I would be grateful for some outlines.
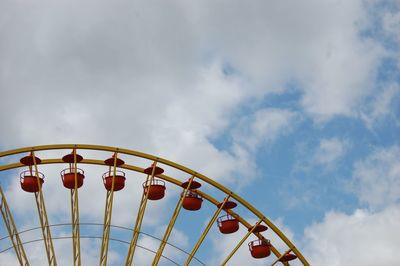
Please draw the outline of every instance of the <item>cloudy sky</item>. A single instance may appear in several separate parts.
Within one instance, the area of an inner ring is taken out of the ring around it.
[[[105,1],[101,0],[37,1],[0,0],[0,150],[44,144],[63,143],[83,143],[107,145],[142,151],[169,159],[209,176],[236,192],[269,217],[288,235],[313,265],[400,265],[400,222],[400,2],[392,0],[212,1]],[[19,191],[18,172],[1,173],[1,180],[20,227],[26,228],[36,213],[32,195]],[[91,222],[101,221],[105,193],[99,178],[87,179],[81,194],[83,218]],[[59,206],[68,201],[68,194],[60,186],[57,166],[47,168],[58,177],[47,179],[44,190],[52,222],[69,222],[69,206],[61,211]],[[234,239],[214,235],[207,242],[210,249],[198,254],[204,262],[213,266]],[[192,234],[182,229],[177,229],[172,240],[185,249],[191,249]],[[87,241],[84,245],[87,265],[96,265],[98,256],[97,243]],[[116,207],[115,223],[131,227],[134,219],[121,207]],[[162,235],[166,223],[147,219],[148,231]],[[139,198],[140,188],[130,188],[136,196],[117,194],[121,206]],[[165,201],[152,209],[153,215],[159,215],[161,208],[173,208],[175,200],[171,194]],[[43,248],[38,244],[29,247],[33,265],[41,265],[41,257],[34,252]],[[0,253],[0,265],[9,265],[14,260],[12,252]],[[244,248],[232,261],[232,265],[241,265],[249,256]],[[110,263],[121,266],[117,244],[110,252]],[[69,241],[57,241],[58,253],[71,247]],[[212,214],[210,209],[197,218],[203,225]],[[152,239],[142,238],[143,245],[157,246]],[[65,227],[57,235],[70,234]],[[1,240],[1,248],[10,245]]]

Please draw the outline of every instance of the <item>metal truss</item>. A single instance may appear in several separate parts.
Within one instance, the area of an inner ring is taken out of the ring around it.
[[[246,240],[253,232],[256,227],[263,221],[261,220],[259,220],[254,227],[250,228],[252,229],[248,231],[244,237],[240,240],[236,246],[227,257],[221,264],[221,266],[227,265],[226,264],[232,257]]]
[[[192,250],[185,263],[184,262],[184,266],[188,266],[197,251],[208,233],[212,226],[215,222],[219,214],[222,210],[223,209],[225,204],[228,200],[230,198],[229,196],[225,198],[222,204],[220,204],[220,206],[216,211],[211,219],[208,224],[204,231],[198,240],[196,244]]]
[[[182,207],[182,204],[185,196],[191,185],[194,178],[194,176],[192,176],[189,180],[187,187],[184,189],[179,200],[178,201],[172,216],[166,230],[162,239],[158,250],[152,264],[153,266],[158,265],[158,263],[160,259],[169,237],[172,231],[175,224],[177,218]]]
[[[57,264],[53,243],[46,210],[45,203],[42,191],[42,185],[40,181],[38,169],[35,155],[33,150],[31,153],[33,160],[37,182],[40,191],[34,193],[41,227],[42,231],[43,239],[45,246],[46,253],[49,266],[56,266]],[[33,175],[32,171],[32,167],[30,165],[29,169],[32,175]]]
[[[73,254],[73,260],[74,266],[81,266],[80,238],[80,234],[79,211],[79,205],[78,188],[77,173],[78,175],[77,162],[77,158],[76,149],[73,149],[74,160],[73,164],[69,164],[70,170],[74,170],[75,186],[73,189],[70,189],[71,207],[71,220],[72,232]]]
[[[112,213],[113,202],[114,190],[116,171],[117,159],[117,154],[115,151],[114,156],[114,163],[113,167],[109,166],[109,172],[113,171],[111,190],[107,190],[105,207],[104,216],[103,229],[101,247],[100,260],[99,264],[100,266],[105,265],[107,265],[108,247],[109,243],[110,229]]]
[[[29,266],[29,263],[24,250],[23,245],[23,244],[20,238],[9,208],[4,194],[1,185],[0,187],[1,200],[0,203],[0,210],[5,224],[8,232],[15,252],[18,260],[21,266]]]
[[[149,188],[145,190],[143,190],[142,196],[139,208],[138,207],[138,212],[131,241],[129,246],[128,253],[126,259],[125,265],[132,265],[133,261],[133,259],[139,236],[139,234],[143,220],[146,208],[148,197],[150,192],[150,188]],[[150,185],[154,179],[154,177],[157,161],[154,161],[152,168],[152,172],[150,176],[149,174],[146,179],[146,184]]]

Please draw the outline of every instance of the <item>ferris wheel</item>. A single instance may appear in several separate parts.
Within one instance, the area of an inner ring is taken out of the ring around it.
[[[207,236],[216,232],[222,235],[240,234],[239,228],[245,229],[245,233],[240,235],[234,246],[217,265],[228,265],[239,249],[247,244],[248,254],[248,265],[252,265],[252,261],[264,261],[263,265],[292,265],[309,265],[304,256],[280,229],[274,223],[241,197],[216,181],[206,176],[174,162],[141,152],[120,148],[96,145],[74,144],[56,144],[22,148],[0,152],[0,178],[5,178],[1,174],[10,172],[14,169],[18,169],[20,188],[24,193],[30,193],[36,204],[38,217],[40,224],[36,229],[41,230],[41,238],[23,242],[25,232],[36,228],[18,230],[12,215],[14,202],[6,200],[7,194],[0,185],[1,202],[0,208],[8,236],[1,237],[0,241],[8,241],[9,247],[0,250],[0,258],[6,250],[13,250],[20,265],[30,265],[25,247],[33,242],[44,242],[43,254],[49,265],[57,265],[58,257],[53,243],[61,237],[52,236],[52,228],[58,225],[51,223],[46,208],[46,176],[42,169],[49,165],[59,166],[61,182],[58,184],[69,190],[71,222],[67,224],[72,235],[63,237],[71,240],[73,265],[82,265],[81,240],[85,238],[97,239],[101,241],[98,258],[99,265],[107,265],[110,241],[118,241],[127,245],[127,252],[123,256],[124,265],[134,265],[137,249],[145,249],[152,257],[151,265],[165,264],[184,265],[206,264],[196,256]],[[102,224],[80,222],[79,201],[80,189],[85,186],[85,168],[90,165],[101,169],[105,172],[101,175],[105,204]],[[133,173],[141,178],[141,195],[136,214],[129,228],[112,224],[113,200],[129,186],[129,175]],[[182,209],[190,213],[201,211],[207,203],[211,212],[203,216],[208,221],[202,228],[196,228],[196,241],[190,244],[192,249],[186,250],[168,242]],[[146,222],[145,215],[151,202],[162,201],[168,192],[169,187],[179,191],[175,197],[176,205],[169,217],[166,228],[161,238],[153,236],[141,231]],[[130,234],[130,241],[123,241],[110,236],[111,229],[116,227],[128,230]],[[164,253],[166,246],[171,246],[185,253],[184,261],[178,262]],[[101,226],[101,236],[81,236],[81,227],[90,225]],[[157,240],[158,248],[154,249],[138,244],[141,235],[147,235]],[[271,237],[280,240],[284,245],[276,245]],[[213,226],[217,227],[219,231],[212,231]],[[204,185],[213,189],[203,189]]]

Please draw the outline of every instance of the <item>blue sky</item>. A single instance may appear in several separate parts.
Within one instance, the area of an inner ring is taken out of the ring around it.
[[[209,176],[238,193],[269,217],[283,229],[313,265],[400,265],[396,249],[400,244],[400,143],[400,6],[398,1],[345,0],[306,1],[170,1],[59,1],[55,3],[48,1],[24,2],[0,0],[0,150],[34,145],[60,143],[88,143],[121,147],[146,152],[180,163]],[[17,179],[1,173],[2,183],[12,203],[20,226],[25,228],[34,212],[22,203],[30,198],[19,191]],[[208,238],[207,247],[201,256],[212,266],[219,258],[218,252],[225,253],[234,239],[217,236]],[[68,210],[57,210],[62,201],[52,189],[66,195],[57,182],[49,180],[46,195],[50,203],[51,219],[58,222],[68,219]],[[87,192],[95,197],[84,196],[83,211],[105,197],[100,182],[88,181]],[[195,234],[188,231],[182,219],[174,241],[189,250]],[[122,208],[116,208],[115,222],[130,227],[133,219]],[[158,222],[147,222],[146,230],[158,234],[166,223],[162,214]],[[202,216],[186,217],[188,221],[202,225],[212,213],[206,206]],[[174,199],[172,195],[148,215],[155,215],[164,208],[174,208]],[[101,221],[103,204],[92,208],[98,212],[84,216],[88,221]],[[232,261],[232,265],[240,265],[249,259],[244,248]],[[11,253],[2,253],[0,257],[0,264],[8,265],[12,259]],[[121,206],[137,198],[120,193]],[[96,264],[96,252],[88,252],[87,265]],[[87,242],[85,248],[96,250],[96,244]],[[49,166],[48,173],[57,173],[58,168]],[[88,167],[89,173],[100,174],[99,170]],[[39,266],[42,258],[34,256],[33,261]],[[114,265],[121,264],[115,252]],[[130,190],[136,195],[140,188]],[[375,239],[374,245],[368,244],[371,239]]]

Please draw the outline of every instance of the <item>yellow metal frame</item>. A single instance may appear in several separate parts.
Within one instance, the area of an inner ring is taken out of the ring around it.
[[[1,186],[0,187],[1,200],[0,205],[0,211],[1,213],[12,243],[15,252],[18,260],[21,266],[29,266],[29,263],[24,250],[22,241],[21,241],[10,210],[6,199]]]
[[[160,259],[169,237],[172,231],[179,214],[182,207],[182,204],[187,192],[189,189],[191,185],[194,178],[194,176],[192,176],[189,180],[187,187],[185,188],[184,189],[182,194],[178,201],[172,216],[166,230],[162,239],[158,250],[152,264],[153,266],[158,265],[158,263]]]
[[[31,153],[33,160],[35,171],[37,182],[39,188],[39,192],[34,192],[40,223],[47,257],[48,261],[48,264],[52,266],[56,266],[57,264],[54,248],[52,241],[51,233],[48,220],[42,189],[42,185],[40,181],[38,168],[34,151],[32,149]],[[32,167],[29,168],[32,175]]]
[[[111,169],[113,169],[113,175],[112,180],[111,191],[107,190],[106,197],[106,201],[104,215],[103,229],[101,247],[100,260],[99,264],[100,266],[105,265],[107,265],[108,250],[109,240],[111,220],[112,214],[113,200],[116,171],[117,157],[117,152],[115,152],[114,155],[114,163],[113,167],[109,166],[109,172],[111,175]]]
[[[74,173],[75,183],[74,188],[70,190],[71,202],[71,217],[72,233],[73,255],[73,260],[74,266],[80,266],[81,264],[80,240],[80,235],[79,212],[79,202],[77,182],[77,160],[76,149],[73,149],[74,160],[73,165],[69,164],[70,170],[74,169]]]
[[[131,241],[129,247],[125,265],[132,265],[135,252],[137,243],[139,236],[139,234],[143,220],[147,204],[148,197],[150,192],[150,187],[148,187],[145,194],[145,190],[143,190],[142,196],[136,219],[132,236]],[[152,168],[152,174],[147,176],[145,184],[149,186],[151,185],[153,180],[154,180],[155,169],[158,161],[154,161]]]
[[[229,196],[227,197],[226,197],[220,206],[216,211],[206,227],[202,234],[198,240],[196,244],[192,250],[185,263],[184,262],[184,266],[188,266],[197,251],[204,240],[205,238],[212,226],[215,222],[219,214],[222,210],[225,204],[228,200],[230,196]]]
[[[240,240],[236,246],[227,257],[221,264],[221,266],[224,266],[232,257],[246,240],[253,232],[256,227],[263,221],[261,220],[259,220],[254,227],[249,230],[244,237]]]
[[[300,251],[296,247],[272,222],[259,211],[241,197],[215,181],[206,176],[196,172],[186,167],[168,160],[144,153],[136,151],[113,147],[96,145],[78,144],[56,144],[54,145],[46,145],[22,148],[1,152],[0,153],[0,157],[33,151],[71,149],[75,148],[80,149],[114,152],[142,158],[157,162],[169,166],[193,176],[207,183],[212,186],[217,188],[222,192],[229,196],[264,222],[286,245],[296,255],[303,265],[310,265]],[[158,177],[164,180],[179,186],[181,185],[181,181],[165,175],[159,175]],[[0,171],[17,168],[24,166],[20,163],[14,163],[6,165],[0,165]],[[205,193],[200,191],[195,191],[201,196],[213,204],[217,205],[219,202]],[[87,164],[104,165],[104,162],[100,160],[89,159],[85,159],[80,163]],[[143,173],[143,168],[131,165],[123,165],[122,168]],[[62,159],[46,159],[40,164],[56,164],[63,163]],[[250,228],[253,227],[242,218],[238,217],[240,223],[246,227]],[[276,257],[280,257],[281,253],[272,245],[271,250]],[[259,233],[255,234],[261,239],[264,237]],[[234,211],[228,210],[227,212],[234,215]],[[283,265],[289,265],[286,261]]]

